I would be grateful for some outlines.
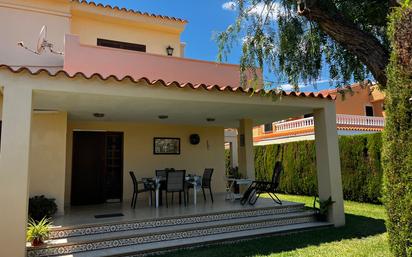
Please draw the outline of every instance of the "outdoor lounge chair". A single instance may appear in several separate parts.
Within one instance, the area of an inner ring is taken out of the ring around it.
[[[280,182],[280,176],[283,170],[283,167],[280,161],[276,161],[271,182],[259,181],[253,181],[249,187],[244,194],[241,200],[241,204],[243,205],[249,202],[249,204],[254,205],[262,193],[267,193],[272,199],[276,203],[282,205],[282,201],[277,197],[276,192]]]
[[[154,191],[154,187],[153,184],[148,181],[143,181],[145,180],[139,181],[137,180],[135,175],[133,171],[130,171],[129,173],[131,177],[133,185],[133,194],[131,203],[131,207],[134,209],[136,206],[136,204],[138,196],[139,193],[148,192],[150,193],[150,204],[152,204],[152,191]],[[143,186],[140,190],[139,188],[139,184],[142,184]]]

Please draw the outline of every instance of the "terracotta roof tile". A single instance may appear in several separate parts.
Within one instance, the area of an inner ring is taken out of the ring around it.
[[[109,8],[109,9],[127,12],[134,14],[142,15],[157,18],[166,19],[179,22],[185,23],[189,22],[187,20],[174,17],[159,15],[145,12],[141,12],[136,10],[124,8],[121,8],[117,6],[113,6],[108,4],[106,5],[104,5],[100,3],[95,3],[94,1],[78,0],[72,0],[72,2],[76,2],[77,3],[91,5],[97,7]]]
[[[377,127],[369,126],[371,127],[363,126],[346,126],[338,125],[337,128],[339,130],[350,130],[367,131],[383,131],[384,128],[382,127]]]
[[[280,96],[285,96],[308,97],[326,99],[335,100],[336,96],[328,94],[308,92],[289,92],[273,90],[256,89],[250,88],[236,87],[215,85],[199,84],[193,84],[189,82],[185,83],[180,83],[176,81],[167,82],[161,79],[154,80],[150,80],[144,77],[137,79],[130,76],[127,76],[120,78],[114,75],[112,75],[105,77],[98,73],[95,73],[89,76],[88,76],[81,72],[78,72],[74,74],[70,74],[63,70],[55,71],[57,72],[52,73],[48,70],[44,69],[33,71],[26,67],[21,67],[17,69],[14,69],[8,65],[0,64],[0,69],[5,69],[15,73],[27,72],[32,75],[38,75],[44,73],[51,77],[55,77],[61,75],[63,75],[69,78],[82,77],[87,80],[95,78],[105,81],[111,79],[113,79],[119,82],[123,81],[128,80],[134,83],[138,83],[143,81],[150,85],[154,85],[159,84],[165,87],[172,87],[197,89],[202,88],[208,91],[216,90],[221,91],[238,92],[252,94],[274,94]]]

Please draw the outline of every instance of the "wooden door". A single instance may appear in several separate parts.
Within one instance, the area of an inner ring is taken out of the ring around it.
[[[123,189],[122,185],[123,179],[123,133],[115,132],[106,133],[106,164],[104,178],[104,192],[106,201],[122,201],[122,193]]]
[[[82,132],[73,132],[73,149],[72,172],[71,201],[72,205],[85,205],[98,204],[110,201],[121,201],[123,188],[123,133],[119,132]]]
[[[104,173],[105,165],[105,133],[101,132],[73,132],[73,159],[72,166],[71,199],[72,205],[84,205],[104,203],[103,184],[103,179],[102,174]]]

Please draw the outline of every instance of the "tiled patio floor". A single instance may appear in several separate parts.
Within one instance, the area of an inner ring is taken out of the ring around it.
[[[68,226],[86,224],[92,224],[116,222],[135,220],[142,220],[163,218],[170,217],[186,216],[224,212],[241,210],[256,209],[280,206],[270,199],[260,198],[257,203],[253,206],[247,204],[242,206],[239,200],[233,201],[229,200],[225,200],[225,194],[216,194],[213,204],[208,197],[205,203],[202,195],[198,193],[198,201],[196,207],[190,198],[190,203],[186,206],[179,204],[176,196],[174,205],[169,204],[169,209],[164,205],[157,208],[149,206],[147,200],[138,202],[135,209],[130,208],[130,202],[118,203],[108,203],[99,205],[81,206],[73,206],[65,209],[65,214],[62,216],[58,216],[53,219],[54,226]],[[121,213],[125,216],[108,218],[95,218],[94,215],[110,214]],[[282,206],[286,206],[297,205],[297,203],[289,202],[284,201]]]

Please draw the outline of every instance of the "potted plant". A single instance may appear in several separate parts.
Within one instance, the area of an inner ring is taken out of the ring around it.
[[[30,218],[27,229],[26,237],[28,242],[31,242],[32,246],[36,247],[37,246],[43,245],[45,240],[49,238],[51,222],[48,218],[44,218],[39,221],[35,221],[34,219]]]
[[[327,221],[329,207],[335,203],[332,199],[331,196],[326,200],[323,200],[317,199],[316,195],[315,197],[314,204],[313,204],[315,211],[315,216],[318,221],[322,221],[323,222]],[[319,207],[320,208],[316,207],[316,203],[318,203]]]
[[[35,196],[29,199],[29,217],[36,221],[39,221],[45,217],[47,218],[51,218],[57,211],[57,206],[55,202],[55,199],[51,198],[47,198],[43,195],[39,196]]]

